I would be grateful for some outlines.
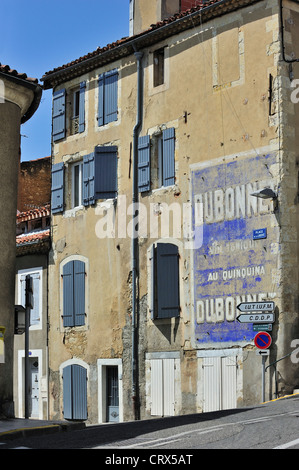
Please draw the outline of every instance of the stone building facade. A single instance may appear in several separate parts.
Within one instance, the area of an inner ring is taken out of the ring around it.
[[[0,367],[0,416],[9,417],[14,416],[13,391],[13,353],[14,331],[14,286],[16,247],[15,236],[17,201],[18,176],[20,160],[20,134],[21,124],[29,120],[36,111],[40,102],[42,91],[37,79],[31,79],[24,73],[20,73],[6,65],[0,65],[0,160],[1,178],[0,205],[2,220],[0,227],[0,245],[2,253],[1,261],[0,324],[1,328],[0,341],[1,352]]]
[[[298,196],[297,144],[298,134],[295,84],[298,76],[298,6],[296,2],[232,0],[225,2],[194,2],[190,10],[182,11],[182,2],[146,2],[134,1],[132,35],[46,73],[43,78],[45,88],[53,88],[52,218],[53,248],[50,269],[50,415],[54,418],[87,419],[91,422],[118,421],[234,408],[261,402],[261,362],[254,340],[258,328],[271,329],[272,342],[266,364],[270,364],[291,353],[299,333],[297,296],[298,284],[297,202]],[[298,386],[298,365],[294,353],[266,372],[266,399],[289,392]],[[260,327],[237,321],[239,303],[270,301],[275,303],[275,323]],[[172,16],[160,16],[167,10]]]

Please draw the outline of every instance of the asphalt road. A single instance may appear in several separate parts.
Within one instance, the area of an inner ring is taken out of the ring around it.
[[[127,464],[134,468],[146,461],[154,465],[161,464],[193,464],[192,459],[197,458],[201,450],[206,449],[299,449],[299,395],[264,404],[256,407],[228,410],[220,412],[208,413],[135,422],[106,425],[88,426],[82,430],[26,438],[0,443],[0,450],[11,449],[95,449],[99,450],[100,460],[107,464]],[[115,461],[124,457],[132,459],[127,461]],[[132,460],[138,457],[139,461]]]

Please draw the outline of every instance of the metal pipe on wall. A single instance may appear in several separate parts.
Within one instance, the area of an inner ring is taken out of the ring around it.
[[[137,329],[138,325],[137,312],[137,290],[138,268],[138,236],[136,236],[134,223],[133,225],[132,242],[132,397],[134,416],[135,420],[139,419],[137,394],[138,388],[138,346]],[[133,193],[132,197],[133,209],[133,217],[135,217],[138,209],[137,205],[138,201],[138,140],[142,122],[142,114],[143,78],[142,60],[143,53],[136,50],[134,54],[137,60],[137,117],[135,126],[133,132]]]

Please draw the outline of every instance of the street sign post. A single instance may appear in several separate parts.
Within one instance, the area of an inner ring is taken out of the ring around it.
[[[246,302],[240,303],[237,307],[238,310],[242,312],[273,312],[275,308],[275,305],[273,301],[265,301],[261,302]]]
[[[240,323],[252,323],[256,324],[261,323],[274,323],[275,319],[274,313],[253,313],[249,314],[241,314],[235,319]]]

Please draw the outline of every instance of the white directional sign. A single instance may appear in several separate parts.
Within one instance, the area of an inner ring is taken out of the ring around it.
[[[270,354],[270,350],[268,349],[264,350],[258,350],[256,351],[256,355],[263,356],[269,356]]]
[[[239,311],[244,312],[271,312],[275,309],[275,305],[273,301],[264,301],[262,302],[248,302],[240,303],[237,307]]]
[[[275,319],[274,313],[253,313],[249,314],[242,314],[237,317],[236,320],[241,323],[274,323]]]

